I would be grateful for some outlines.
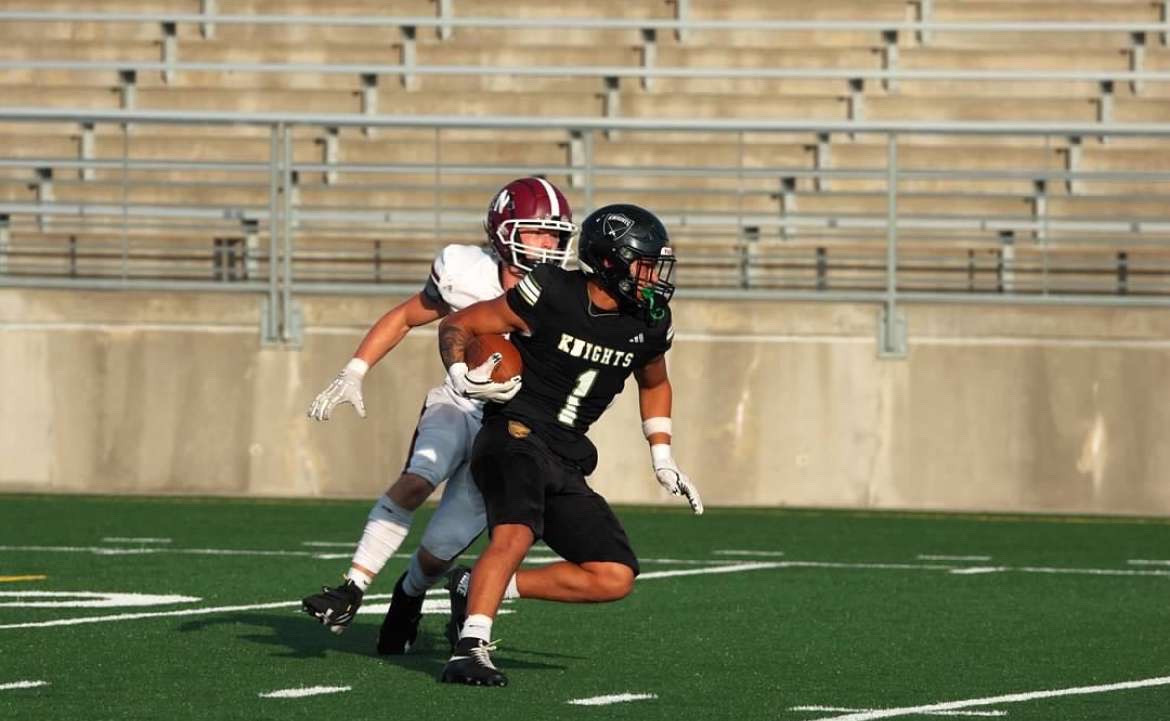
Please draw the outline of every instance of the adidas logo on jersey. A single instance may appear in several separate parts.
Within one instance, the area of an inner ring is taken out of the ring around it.
[[[644,334],[640,332],[628,341],[630,343],[644,343]]]

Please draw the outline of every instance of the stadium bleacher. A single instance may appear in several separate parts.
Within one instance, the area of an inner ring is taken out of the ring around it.
[[[557,18],[556,9],[533,0],[508,4],[508,19],[476,25],[475,18],[500,18],[496,4],[466,0],[396,3],[390,18],[381,2],[146,1],[113,3],[11,2],[0,15],[0,106],[146,110],[762,120],[1100,124],[1102,135],[913,134],[898,138],[899,285],[909,289],[967,292],[1170,293],[1170,218],[1166,213],[1170,136],[1109,137],[1111,123],[1165,123],[1170,80],[1161,6],[1125,0],[1063,3],[837,1],[824,3],[592,2],[578,27],[524,25]],[[545,172],[566,188],[577,208],[623,199],[655,207],[669,220],[689,260],[680,272],[690,287],[867,290],[885,285],[887,137],[868,133],[597,132],[586,140],[566,128],[503,130],[297,127],[291,139],[296,280],[371,283],[413,279],[438,244],[474,239],[483,200],[500,181],[525,172]],[[241,247],[242,267],[264,273],[272,138],[268,127],[3,122],[0,201],[7,205],[9,274],[237,279],[221,272],[224,247]],[[445,4],[462,24],[438,27]],[[344,16],[380,22],[340,24]],[[918,18],[938,25],[906,28]]]

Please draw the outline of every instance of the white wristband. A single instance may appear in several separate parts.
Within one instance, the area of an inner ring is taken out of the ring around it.
[[[672,418],[660,416],[645,419],[642,424],[642,429],[645,437],[648,438],[652,435],[658,433],[664,433],[668,435],[672,435]]]
[[[666,466],[673,466],[674,464],[671,445],[667,444],[654,444],[650,446],[650,450],[654,467],[658,468]]]
[[[345,371],[356,376],[359,380],[362,379],[369,369],[368,363],[361,359],[354,356],[345,366]]]

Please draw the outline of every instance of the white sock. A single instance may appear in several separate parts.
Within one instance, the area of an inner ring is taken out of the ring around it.
[[[351,567],[346,574],[345,578],[354,582],[364,594],[374,579],[356,568]]]
[[[513,574],[510,578],[504,594],[504,599],[516,599],[521,598],[520,592],[518,591],[516,574]]]
[[[479,639],[485,642],[490,642],[491,631],[493,622],[492,618],[486,615],[480,614],[473,614],[468,616],[463,626],[461,633],[460,638],[474,638]]]
[[[376,576],[402,544],[409,531],[412,520],[413,512],[402,508],[388,497],[382,496],[375,503],[371,510],[352,562],[370,571],[372,575]],[[356,578],[354,583],[361,583]]]
[[[418,560],[417,550],[411,557],[403,587],[404,592],[409,596],[417,598],[424,595],[429,589],[433,587],[443,578],[442,574],[435,576],[428,576],[424,573]]]

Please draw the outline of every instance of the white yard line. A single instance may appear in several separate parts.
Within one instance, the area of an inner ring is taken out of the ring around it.
[[[948,711],[926,712],[921,715],[942,716],[996,717],[1006,716],[1007,712],[1000,710],[991,710],[989,711]],[[875,709],[859,709],[847,707],[838,707],[814,705],[808,706],[796,706],[789,709],[795,711],[825,711],[834,712],[857,713],[871,712]]]
[[[167,544],[172,543],[172,538],[138,537],[105,537],[100,540],[105,543],[148,543]]]
[[[819,718],[814,721],[870,721],[877,719],[911,715],[919,715],[942,711],[951,711],[981,706],[1023,702],[1041,699],[1075,695],[1085,695],[1159,686],[1170,685],[1170,676],[1111,684],[1019,693],[990,697],[978,698],[908,707],[877,710],[869,710],[837,716]]]
[[[1108,576],[1159,576],[1163,577],[1170,576],[1170,570],[1139,570],[1117,569],[1073,568],[1050,567],[1003,567],[1001,570],[1026,573],[1049,574],[1093,575]]]
[[[22,681],[0,684],[0,691],[24,689],[34,688],[49,685],[47,681]]]
[[[726,549],[719,549],[711,552],[716,555],[738,555],[772,557],[778,557],[786,555],[783,551],[767,550],[748,550]]]
[[[1164,566],[1170,566],[1170,560],[1163,560],[1157,559],[1153,560],[1143,559],[1132,559],[1127,561],[1128,564],[1133,565]]]
[[[356,542],[336,542],[314,541],[304,541],[300,545],[312,547],[335,547],[356,548]]]
[[[205,615],[210,614],[288,607],[297,607],[301,605],[301,601],[283,601],[270,603],[231,606],[207,607],[161,612],[145,612],[61,619],[47,621],[0,625],[0,630],[6,629],[35,628],[133,620],[173,616]]]
[[[939,570],[951,573],[976,573],[1007,572],[1037,574],[1116,576],[1128,577],[1144,576],[1157,577],[1170,577],[1170,570],[1150,570],[1044,567],[1019,566],[983,567],[957,567],[933,564],[860,563],[788,561],[776,562],[779,567],[831,568],[852,569],[899,570]]]
[[[941,555],[919,554],[917,560],[938,561],[988,561],[992,560],[992,556],[970,555]]]
[[[86,553],[111,556],[128,555],[146,555],[163,554],[256,557],[289,557],[310,558],[318,560],[335,560],[352,558],[352,553],[331,553],[302,550],[236,549],[153,547],[53,546],[28,546],[0,545],[0,552]],[[682,559],[667,558],[640,558],[643,563],[674,565],[690,565],[735,564],[740,562],[731,560]],[[525,561],[531,563],[551,563],[563,560],[560,556],[530,556]],[[403,559],[410,558],[412,554],[396,553],[393,558]],[[327,542],[308,542],[301,545],[325,546]],[[465,556],[464,560],[473,561],[478,556]]]
[[[257,694],[261,698],[299,698],[311,696],[347,692],[353,688],[349,686],[338,687],[326,686],[312,686],[279,690]]]
[[[1116,576],[1170,576],[1170,570],[1108,569],[1092,568],[1015,566],[973,567],[958,567],[936,563],[862,563],[807,561],[777,561],[775,567],[792,567],[893,570],[932,570],[963,574],[1000,572]],[[90,553],[97,555],[140,555],[163,554],[226,556],[289,557],[328,559],[348,557],[348,554],[326,554],[305,550],[231,549],[201,548],[144,548],[79,546],[0,545],[0,552],[35,552]],[[743,561],[661,558],[638,559],[644,563],[688,565],[724,565],[738,568]],[[1131,565],[1170,565],[1170,561],[1148,561],[1130,560]],[[530,557],[531,562],[555,562],[559,557]],[[394,554],[394,558],[408,558],[410,554]],[[467,561],[473,560],[476,556],[466,556]]]
[[[660,578],[739,572],[780,568],[784,564],[773,562],[762,562],[733,565],[725,565],[700,568],[643,573],[638,576],[636,580],[641,581]]]
[[[203,598],[170,594],[154,594],[78,591],[53,591],[24,590],[20,591],[0,591],[0,608],[14,607],[23,608],[116,608],[139,606],[157,606],[199,602]],[[15,599],[9,601],[3,599]]]
[[[37,628],[134,620],[163,617],[201,615],[281,608],[298,608],[302,603],[298,600],[244,605],[208,607],[170,611],[133,613],[51,620],[47,621],[0,625],[0,630],[26,628]],[[725,565],[702,568],[647,573],[639,576],[639,580],[715,573],[726,573],[779,567],[776,563],[758,563],[756,564]],[[390,598],[391,594],[368,594],[363,597],[365,601]],[[427,595],[441,595],[447,593],[441,589],[431,589]]]
[[[730,566],[741,564],[742,560],[687,559],[663,558],[643,558],[639,557],[638,561],[643,564],[672,565],[719,566],[723,565]],[[529,556],[525,558],[525,563],[551,563],[563,561],[561,556],[543,556],[539,557]],[[478,558],[469,555],[467,559]]]
[[[170,554],[183,555],[281,557],[311,558],[318,560],[335,560],[352,558],[352,553],[333,553],[304,550],[191,548],[161,547],[54,546],[40,545],[0,545],[0,552],[86,553],[105,556]],[[691,565],[736,564],[740,561],[727,560],[656,558],[641,558],[642,563],[673,565]],[[550,563],[564,560],[558,556],[529,556],[526,561],[532,563]],[[306,542],[301,545],[326,546],[332,542]],[[410,558],[412,554],[396,553],[392,558],[403,559]],[[478,556],[465,556],[464,560],[473,561]],[[545,552],[544,548],[535,548],[539,552]],[[144,539],[124,539],[141,541]]]
[[[658,698],[656,694],[646,693],[634,694],[636,693],[623,693],[619,694],[607,695],[570,700],[565,702],[572,705],[591,706],[597,706],[643,700],[650,700]]]
[[[274,556],[311,557],[315,555],[313,551],[298,551],[251,549],[227,549],[155,547],[140,548],[89,546],[30,546],[0,545],[0,552],[43,552],[66,553],[90,553],[96,555],[141,555],[164,554],[227,556],[247,556],[270,557]]]
[[[781,561],[748,563],[719,561],[708,561],[708,565],[698,568],[657,571],[640,574],[639,580],[787,568],[821,568],[855,570],[887,570],[963,572],[1002,572],[1135,577],[1170,577],[1170,570],[1097,569],[1089,568],[1023,567],[996,567],[988,570],[937,564],[821,562],[817,561]],[[195,615],[299,606],[301,601],[284,601],[270,603],[190,609],[165,612],[138,613],[64,619],[18,624],[0,625],[0,630],[9,629],[71,625],[170,616]],[[242,555],[247,554],[305,556],[311,552],[285,551],[231,551],[224,549],[141,549],[145,551],[210,553],[216,555]],[[0,546],[0,550],[39,549],[58,551],[70,550],[87,552],[93,549],[81,547]],[[369,594],[365,599],[388,598],[389,594]],[[667,563],[670,559],[654,559]]]

